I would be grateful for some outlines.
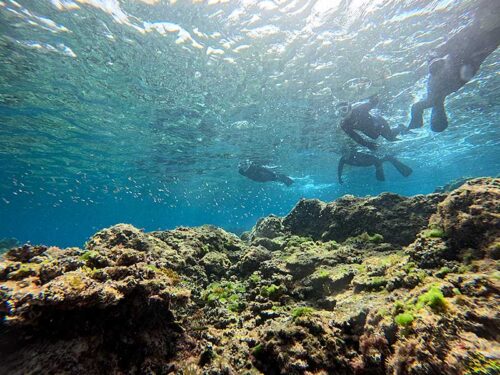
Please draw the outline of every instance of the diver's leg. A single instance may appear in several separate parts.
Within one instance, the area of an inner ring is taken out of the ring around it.
[[[441,132],[445,130],[448,126],[448,121],[444,105],[444,99],[436,103],[432,108],[430,125],[431,123],[431,129],[435,132]]]
[[[423,111],[426,109],[431,107],[432,105],[428,99],[425,99],[413,104],[411,108],[411,120],[408,129],[412,129],[419,128],[423,126]]]
[[[375,164],[376,174],[376,179],[379,181],[385,181],[385,176],[383,168],[383,165],[381,161],[380,161]]]
[[[394,157],[392,156],[388,156],[384,158],[384,161],[388,161],[397,169],[399,173],[405,177],[408,177],[413,171],[410,167],[404,164]]]

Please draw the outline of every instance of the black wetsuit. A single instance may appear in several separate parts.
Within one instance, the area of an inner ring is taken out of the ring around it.
[[[373,155],[368,154],[355,151],[352,151],[341,157],[338,166],[338,180],[341,185],[343,183],[342,174],[345,163],[346,164],[354,166],[365,167],[374,166],[376,171],[376,179],[380,181],[385,181],[385,176],[383,168],[383,162],[389,161],[405,178],[413,172],[411,168],[402,163],[393,156],[386,156],[382,158],[379,158]]]
[[[411,118],[409,129],[423,127],[423,111],[428,108],[432,108],[431,117],[431,130],[441,132],[447,128],[448,122],[444,105],[445,97],[458,90],[468,82],[462,80],[460,72],[463,66],[467,66],[473,75],[477,73],[482,63],[500,44],[500,27],[496,27],[490,30],[481,30],[480,18],[477,13],[472,24],[463,29],[457,34],[436,49],[433,53],[433,58],[429,64],[429,75],[427,85],[427,94],[424,99],[414,104],[411,109]],[[498,8],[500,1],[495,5],[496,0],[490,2]],[[483,12],[488,10],[482,9]]]
[[[354,104],[350,114],[342,120],[341,127],[355,142],[372,150],[376,149],[376,143],[365,139],[357,132],[360,131],[368,137],[374,140],[381,136],[390,141],[395,141],[399,132],[395,129],[391,129],[389,125],[385,119],[378,115],[374,115],[370,114],[370,110],[374,108],[378,103],[378,99],[372,99],[360,103]]]
[[[276,172],[270,169],[252,162],[245,165],[239,166],[239,173],[244,176],[254,181],[261,182],[265,182],[276,181],[284,183],[286,186],[290,186],[294,181],[289,177],[281,173]]]

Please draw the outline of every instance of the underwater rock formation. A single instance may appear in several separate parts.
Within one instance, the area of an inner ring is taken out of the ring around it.
[[[302,199],[287,216],[283,218],[280,226],[276,217],[271,216],[260,220],[252,231],[253,237],[261,237],[272,238],[277,237],[279,233],[310,237],[315,240],[329,241],[327,240],[343,241],[350,237],[356,236],[365,232],[382,234],[386,242],[401,245],[406,245],[412,242],[416,235],[427,223],[429,218],[436,210],[436,205],[445,198],[445,195],[435,194],[424,196],[404,197],[390,193],[384,193],[378,196],[364,198],[347,195],[328,204],[315,199]]]
[[[438,186],[434,191],[434,193],[448,193],[458,188],[464,184],[468,181],[473,179],[473,177],[462,177],[453,180],[446,184],[442,186]]]
[[[315,200],[302,200],[284,219],[273,216],[261,220],[244,240],[212,226],[145,233],[130,225],[119,224],[96,233],[82,249],[24,245],[8,251],[0,261],[0,312],[2,331],[0,373],[129,374],[498,374],[500,369],[500,315],[498,261],[500,250],[500,179],[473,179],[447,195],[431,195],[406,198],[391,194],[368,198],[345,197],[328,204]]]

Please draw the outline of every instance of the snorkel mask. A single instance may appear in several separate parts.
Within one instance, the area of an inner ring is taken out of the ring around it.
[[[350,103],[346,101],[342,101],[337,104],[337,110],[339,114],[343,117],[344,117],[348,116],[351,111],[352,107]]]
[[[248,160],[243,161],[238,164],[238,170],[240,174],[244,174],[250,167],[252,163],[251,161],[247,159]]]

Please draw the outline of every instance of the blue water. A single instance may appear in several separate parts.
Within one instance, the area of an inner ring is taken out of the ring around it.
[[[1,0],[0,13],[0,236],[59,246],[79,246],[98,229],[123,221],[150,230],[211,223],[238,233],[251,227],[259,217],[272,213],[284,216],[302,196],[330,201],[345,194],[365,196],[390,191],[405,195],[424,194],[461,176],[489,176],[499,174],[500,50],[489,56],[474,79],[446,100],[450,126],[444,133],[432,133],[427,125],[393,144],[379,138],[380,152],[395,154],[415,171],[405,179],[387,164],[385,182],[376,181],[373,168],[345,168],[343,186],[337,183],[336,169],[341,152],[350,141],[339,128],[340,117],[335,108],[340,100],[358,101],[377,92],[381,99],[378,111],[393,125],[408,122],[410,105],[425,93],[427,53],[470,22],[475,1],[304,0],[178,1],[59,0],[17,1]],[[238,174],[238,162],[249,158],[277,168],[296,180],[290,188],[277,183],[256,183]]]

